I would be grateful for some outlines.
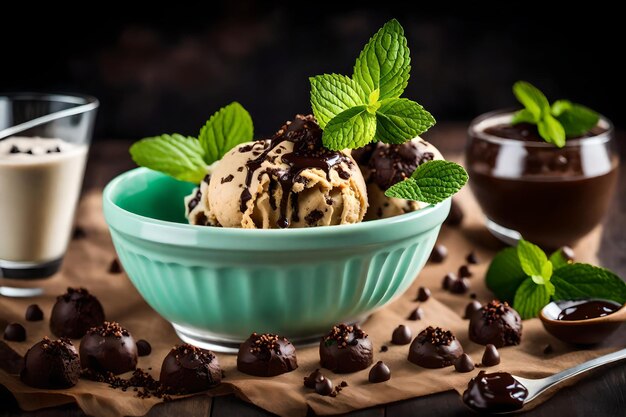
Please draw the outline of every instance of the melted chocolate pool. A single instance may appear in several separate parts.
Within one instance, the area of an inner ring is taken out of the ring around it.
[[[463,400],[465,404],[476,411],[493,413],[502,412],[508,412],[521,409],[528,394],[528,390],[510,374],[505,372],[489,373],[482,371],[475,377],[471,379],[466,390],[463,394]]]
[[[567,321],[576,321],[602,317],[609,315],[619,310],[621,306],[619,304],[612,301],[604,300],[584,300],[579,303],[565,307],[558,316],[558,320]]]

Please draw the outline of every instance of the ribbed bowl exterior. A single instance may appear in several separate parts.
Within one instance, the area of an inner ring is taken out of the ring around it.
[[[394,218],[352,225],[293,230],[249,230],[201,227],[152,219],[128,211],[115,204],[121,190],[126,190],[129,182],[144,181],[147,187],[156,174],[141,168],[122,175],[111,182],[105,191],[104,211],[119,258],[133,284],[150,306],[171,323],[233,341],[246,339],[252,331],[277,333],[293,339],[301,339],[325,333],[333,324],[360,319],[386,304],[405,291],[415,279],[427,260],[442,224],[449,211],[450,201]]]

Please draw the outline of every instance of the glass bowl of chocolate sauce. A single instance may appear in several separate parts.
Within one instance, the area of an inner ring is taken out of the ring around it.
[[[609,206],[617,182],[619,161],[615,146],[613,126],[608,119],[601,117],[599,123],[585,135],[577,138],[569,138],[562,149],[546,142],[539,136],[536,126],[524,123],[511,125],[512,110],[487,113],[473,120],[468,131],[469,138],[466,149],[466,163],[470,179],[470,187],[486,217],[487,227],[495,236],[512,245],[521,237],[549,249],[573,244],[600,223]]]

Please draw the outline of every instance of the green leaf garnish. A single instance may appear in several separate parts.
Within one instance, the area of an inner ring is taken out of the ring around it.
[[[370,40],[360,54],[356,61],[352,78],[335,74],[327,74],[310,78],[311,84],[311,103],[313,112],[323,130],[323,142],[325,147],[332,150],[361,147],[374,140],[392,144],[401,144],[424,132],[435,124],[435,120],[422,106],[410,100],[399,98],[408,84],[410,69],[410,57],[406,38],[402,27],[395,19],[386,23]],[[372,125],[372,120],[365,112],[374,117]],[[351,128],[352,123],[359,124]]]
[[[223,157],[225,153],[240,143],[251,141],[253,137],[253,127],[252,120],[248,112],[238,102],[233,102],[212,115],[205,125],[201,129],[198,138],[174,134],[145,138],[133,144],[130,149],[131,157],[137,165],[156,170],[180,180],[195,183],[200,183],[206,174],[208,166]]]
[[[506,301],[512,304],[517,289],[523,281],[527,279],[528,275],[523,271],[518,257],[517,248],[513,247],[509,247],[504,249],[497,253],[490,264],[485,277],[487,287],[502,301]]]
[[[196,183],[200,183],[205,175],[207,166],[204,160],[205,152],[198,140],[192,137],[187,137],[177,134],[172,134],[142,139],[131,146],[130,153],[133,160],[137,165],[145,167],[162,172],[179,180]]]
[[[598,113],[582,105],[571,102],[567,100],[558,100],[552,104],[552,113],[564,128],[566,136],[571,137],[582,136],[597,125],[600,117]]]
[[[468,177],[467,173],[463,167],[453,162],[441,160],[434,160],[422,164],[418,166],[410,178],[395,184],[388,189],[385,193],[387,197],[407,199],[432,204],[436,204],[446,199],[456,193],[464,186],[467,181]]]
[[[370,40],[359,55],[354,66],[353,79],[360,85],[367,96],[378,90],[377,101],[389,98],[399,98],[408,84],[410,69],[410,56],[406,38],[402,27],[397,20],[393,19],[385,24]]]
[[[521,239],[516,248],[507,248],[501,251],[495,256],[488,269],[486,276],[487,287],[502,301],[513,301],[513,306],[524,319],[535,317],[538,313],[551,300],[568,300],[586,298],[598,298],[612,300],[622,304],[626,303],[626,283],[609,270],[582,263],[568,263],[560,250],[554,253],[547,259],[546,255],[539,247]]]
[[[400,139],[397,143],[398,138],[413,138],[423,133],[436,123],[433,116],[420,105],[416,102],[403,98],[398,99],[388,99],[381,102],[376,114],[377,123],[376,132],[374,139],[378,141],[383,141],[387,138],[387,143],[396,143],[401,144],[405,142],[405,139]]]
[[[511,124],[526,123],[537,125],[539,134],[545,141],[560,147],[565,146],[566,138],[581,136],[588,132],[597,125],[600,117],[598,113],[584,106],[564,100],[557,100],[551,106],[544,94],[530,83],[523,81],[517,81],[513,87],[513,93],[524,107],[513,115]]]
[[[212,115],[205,125],[200,130],[198,139],[205,151],[204,159],[207,165],[221,159],[227,152],[238,144],[251,141],[253,138],[253,125],[252,120],[248,112],[237,102],[233,102]]]
[[[554,287],[552,284],[546,285],[538,285],[531,279],[525,279],[522,283],[516,290],[513,305],[516,310],[520,315],[522,319],[527,319],[536,317],[543,307],[550,302],[550,298],[554,291]]]
[[[376,128],[376,120],[374,115],[367,111],[367,106],[361,106],[353,107],[344,111],[332,119],[327,125],[324,131],[325,145],[331,149],[341,149],[345,148],[344,144],[348,143],[355,148],[362,147],[371,141],[374,136]]]
[[[344,111],[353,107],[365,104],[365,94],[357,83],[347,76],[335,74],[325,74],[309,78],[311,85],[311,103],[313,111],[320,127],[324,129],[329,121]]]
[[[552,281],[556,289],[554,296],[554,300],[564,300],[586,298],[598,298],[611,300],[622,304],[626,303],[626,283],[619,277],[607,269],[596,267],[588,264],[574,263],[562,267],[557,270],[552,277]]]

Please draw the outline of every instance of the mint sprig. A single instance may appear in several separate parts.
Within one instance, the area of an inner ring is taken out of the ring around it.
[[[356,61],[352,78],[335,74],[327,74],[311,77],[311,103],[314,114],[323,130],[323,142],[325,147],[334,150],[362,147],[374,140],[386,143],[401,144],[423,133],[435,124],[433,116],[416,102],[400,97],[407,85],[410,71],[410,55],[403,29],[397,20],[393,19],[385,24],[370,40],[363,49]]]
[[[626,302],[626,283],[609,270],[582,263],[568,263],[559,250],[548,258],[543,250],[527,241],[520,240],[516,248],[507,248],[501,251],[495,256],[488,269],[486,276],[487,287],[501,300],[511,302],[522,318],[526,319],[536,317],[542,308],[552,300],[565,300],[585,298],[601,298],[615,301],[622,304]]]
[[[524,108],[513,115],[512,124],[527,123],[536,125],[540,136],[548,142],[560,147],[565,146],[566,138],[580,136],[586,133],[598,124],[599,114],[584,106],[565,100],[557,100],[551,106],[545,95],[533,85],[525,81],[517,81],[513,87],[513,93]]]
[[[131,156],[137,165],[149,168],[169,175],[179,180],[195,183],[200,183],[206,174],[208,166],[220,159],[231,149],[241,143],[253,140],[253,123],[249,114],[238,102],[233,102],[212,115],[201,129],[197,138],[175,134],[145,138],[133,144],[130,149]]]
[[[423,202],[431,204],[436,204],[455,194],[464,186],[468,179],[467,173],[463,167],[453,162],[441,160],[433,160],[420,165],[416,169],[411,176],[405,180],[395,184],[385,191],[385,196],[390,197]]]

